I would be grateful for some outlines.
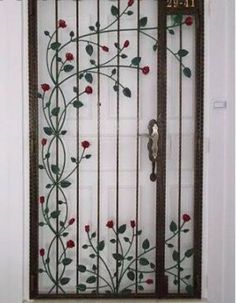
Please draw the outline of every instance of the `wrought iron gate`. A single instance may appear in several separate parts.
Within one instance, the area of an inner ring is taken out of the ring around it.
[[[30,298],[143,297],[201,297],[201,230],[203,129],[203,0],[29,0],[29,60],[30,82],[30,159],[31,192],[30,271]]]

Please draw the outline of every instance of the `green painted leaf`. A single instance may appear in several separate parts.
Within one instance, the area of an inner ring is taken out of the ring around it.
[[[190,53],[185,49],[180,49],[178,52],[178,54],[180,57],[184,57],[188,55]]]
[[[175,250],[174,249],[172,256],[172,257],[174,261],[178,261],[179,259],[179,253]]]
[[[40,169],[44,169],[44,166],[42,165],[38,165],[39,170]]]
[[[58,175],[60,170],[57,165],[51,165],[51,169],[54,174]]]
[[[178,15],[174,15],[173,18],[174,24],[177,25],[181,23],[183,19],[183,15],[181,14],[176,14]]]
[[[94,254],[90,254],[89,257],[93,259],[94,258],[97,256]]]
[[[185,233],[189,232],[189,229],[188,229],[181,230]]]
[[[65,232],[61,235],[64,237],[68,236],[70,234],[67,232]]]
[[[64,204],[64,202],[60,200],[58,202],[59,206],[60,205]]]
[[[126,259],[129,261],[131,261],[133,258],[133,256],[128,256]]]
[[[62,221],[60,221],[60,226],[63,227],[64,227],[65,223]]]
[[[46,224],[43,222],[39,222],[38,225],[42,227],[43,226]]]
[[[123,94],[127,97],[131,97],[131,92],[129,88],[127,87],[123,89]]]
[[[46,159],[50,158],[50,153],[46,153],[45,156]]]
[[[137,233],[138,236],[142,234],[142,230],[139,230]]]
[[[140,258],[139,261],[140,265],[141,265],[145,266],[149,264],[149,261],[145,258]]]
[[[89,276],[91,277],[87,278],[86,283],[87,283],[91,284],[96,282],[96,280],[97,280],[95,276]]]
[[[126,242],[130,242],[129,238],[128,237],[124,237],[124,241]]]
[[[70,37],[74,37],[75,35],[74,31],[71,31],[70,33]]]
[[[117,232],[121,234],[123,234],[126,230],[126,224],[122,225],[119,227]]]
[[[132,65],[138,66],[141,61],[141,57],[134,57],[131,62]]]
[[[173,29],[169,29],[171,30],[168,30],[169,34],[174,35],[175,33]]]
[[[42,269],[38,269],[39,274],[40,273],[43,273],[45,271]]]
[[[142,247],[144,250],[148,249],[150,246],[149,240],[147,239],[146,238],[143,242]]]
[[[97,267],[94,263],[92,267],[93,271],[96,271],[97,269]]]
[[[38,92],[37,94],[37,98],[43,99],[42,98],[42,94]]]
[[[141,272],[139,275],[139,279],[142,280],[144,277],[143,273]]]
[[[188,258],[192,256],[193,254],[193,249],[190,249],[185,252],[185,256]]]
[[[51,188],[52,184],[48,184],[45,186],[47,189]]]
[[[183,278],[189,280],[191,277],[191,275],[187,275]]]
[[[166,245],[170,248],[173,248],[174,246],[174,245],[170,243]]]
[[[61,131],[61,135],[65,135],[67,132],[68,131],[65,130]]]
[[[90,62],[92,65],[96,65],[96,64],[95,60],[91,59]]]
[[[93,46],[90,44],[86,45],[86,48],[85,49],[88,55],[91,56],[93,53]]]
[[[46,258],[45,263],[48,264],[50,263],[50,258]]]
[[[184,68],[183,71],[184,75],[189,78],[191,78],[191,72],[190,68]]]
[[[90,154],[88,154],[84,157],[87,159],[91,158],[92,155]]]
[[[113,254],[112,255],[115,260],[123,260],[124,259],[122,255],[118,253],[115,253]]]
[[[119,88],[119,86],[118,85],[114,85],[113,88],[115,92],[118,92]]]
[[[135,277],[135,275],[133,271],[129,271],[127,274],[127,277],[132,281],[134,281]]]
[[[68,65],[65,65],[63,70],[66,72],[69,72],[73,70],[74,68],[74,66],[70,64],[66,64]]]
[[[171,232],[173,232],[177,231],[177,224],[173,221],[171,222],[169,227]]]
[[[49,31],[44,31],[44,33],[47,37],[48,36],[50,35]]]
[[[82,79],[84,75],[85,74],[81,73],[79,75],[79,79]]]
[[[60,111],[60,107],[56,107],[52,109],[51,114],[54,116],[58,116],[58,115]]]
[[[57,50],[61,45],[61,43],[57,42],[53,42],[51,45],[51,49],[53,50]]]
[[[65,180],[66,181],[61,181],[60,184],[62,188],[66,188],[70,186],[72,184],[70,182]]]
[[[88,247],[88,245],[86,244],[82,246],[83,249],[87,249]]]
[[[91,234],[91,238],[95,238],[96,236],[96,232],[94,232]]]
[[[117,71],[115,67],[112,71],[112,75],[115,75]]]
[[[86,272],[86,266],[82,265],[78,265],[78,271],[84,273],[82,272]]]
[[[155,268],[155,264],[154,263],[150,263],[150,266],[153,270]]]
[[[138,288],[139,291],[143,291],[144,289],[145,288],[141,285],[139,285]]]
[[[76,158],[72,157],[71,156],[71,161],[74,163],[76,163]]]
[[[51,134],[52,136],[53,132],[52,128],[48,127],[44,127],[43,129],[46,134],[50,136]]]
[[[59,211],[56,210],[52,212],[51,213],[51,217],[54,219],[58,218],[60,214],[61,211],[57,210]]]
[[[111,8],[111,13],[114,17],[115,16],[119,15],[119,9],[117,7],[113,5]]]
[[[156,43],[154,46],[153,44],[153,51],[156,51],[158,47]]]
[[[178,285],[178,280],[176,279],[174,279],[173,283],[175,284],[173,285]]]
[[[146,26],[148,19],[147,17],[144,17],[140,19],[139,22],[139,27],[143,27]]]
[[[133,11],[130,11],[130,9],[127,13],[127,15],[131,16],[132,14],[133,16]]]
[[[112,244],[116,243],[116,240],[115,239],[111,239],[110,241]]]
[[[79,284],[77,287],[78,290],[81,291],[86,291],[86,285],[82,284]]]
[[[91,73],[86,73],[85,76],[86,81],[90,83],[94,82],[93,81],[93,77]]]
[[[89,26],[89,30],[94,31],[95,31],[95,27],[93,26]]]
[[[71,264],[71,263],[73,260],[69,258],[64,258],[62,261],[63,265],[66,266],[70,264]]]
[[[126,288],[122,290],[121,293],[122,294],[128,294],[132,293],[132,290],[127,288]]]
[[[104,241],[100,241],[98,244],[97,249],[98,251],[102,251],[103,250],[105,246],[105,242]]]
[[[123,59],[127,58],[128,56],[126,54],[122,54],[121,57]]]
[[[99,29],[100,27],[100,23],[97,21],[95,24],[96,28]]]
[[[73,106],[76,108],[79,108],[83,106],[84,105],[81,101],[77,100],[73,102]]]
[[[193,287],[191,285],[187,285],[185,289],[186,289],[186,290],[189,295],[193,295]]]

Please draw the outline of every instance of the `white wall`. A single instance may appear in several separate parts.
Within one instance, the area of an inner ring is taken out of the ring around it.
[[[234,72],[233,67],[234,49],[233,38],[234,0],[205,0],[206,4],[206,65],[205,122],[206,150],[205,154],[204,221],[203,295],[208,297],[210,303],[234,303],[234,226],[234,174],[233,170],[234,148],[234,97],[233,93],[234,81]],[[0,222],[0,303],[21,303],[28,294],[28,209],[29,205],[28,184],[28,111],[27,76],[27,16],[26,1],[10,0],[1,0],[0,5],[0,35],[1,39],[0,56],[0,149],[0,199],[1,203]],[[213,108],[213,100],[227,100],[227,108],[217,110]],[[207,277],[208,275],[208,292],[206,291]]]

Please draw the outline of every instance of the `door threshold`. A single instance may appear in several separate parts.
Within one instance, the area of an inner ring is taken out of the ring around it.
[[[207,300],[203,299],[139,299],[138,302],[141,303],[181,303],[207,303]],[[38,299],[34,300],[27,300],[23,302],[25,303],[29,303],[33,302],[38,303],[79,303],[77,302],[84,303],[101,303],[101,299],[79,299],[81,300],[75,299],[71,299],[49,300],[45,300]],[[135,299],[106,299],[106,303],[120,302],[131,303],[137,302],[137,299],[133,298]]]

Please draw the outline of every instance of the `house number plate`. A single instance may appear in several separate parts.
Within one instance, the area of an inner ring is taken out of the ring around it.
[[[167,8],[195,8],[195,0],[167,0]]]

